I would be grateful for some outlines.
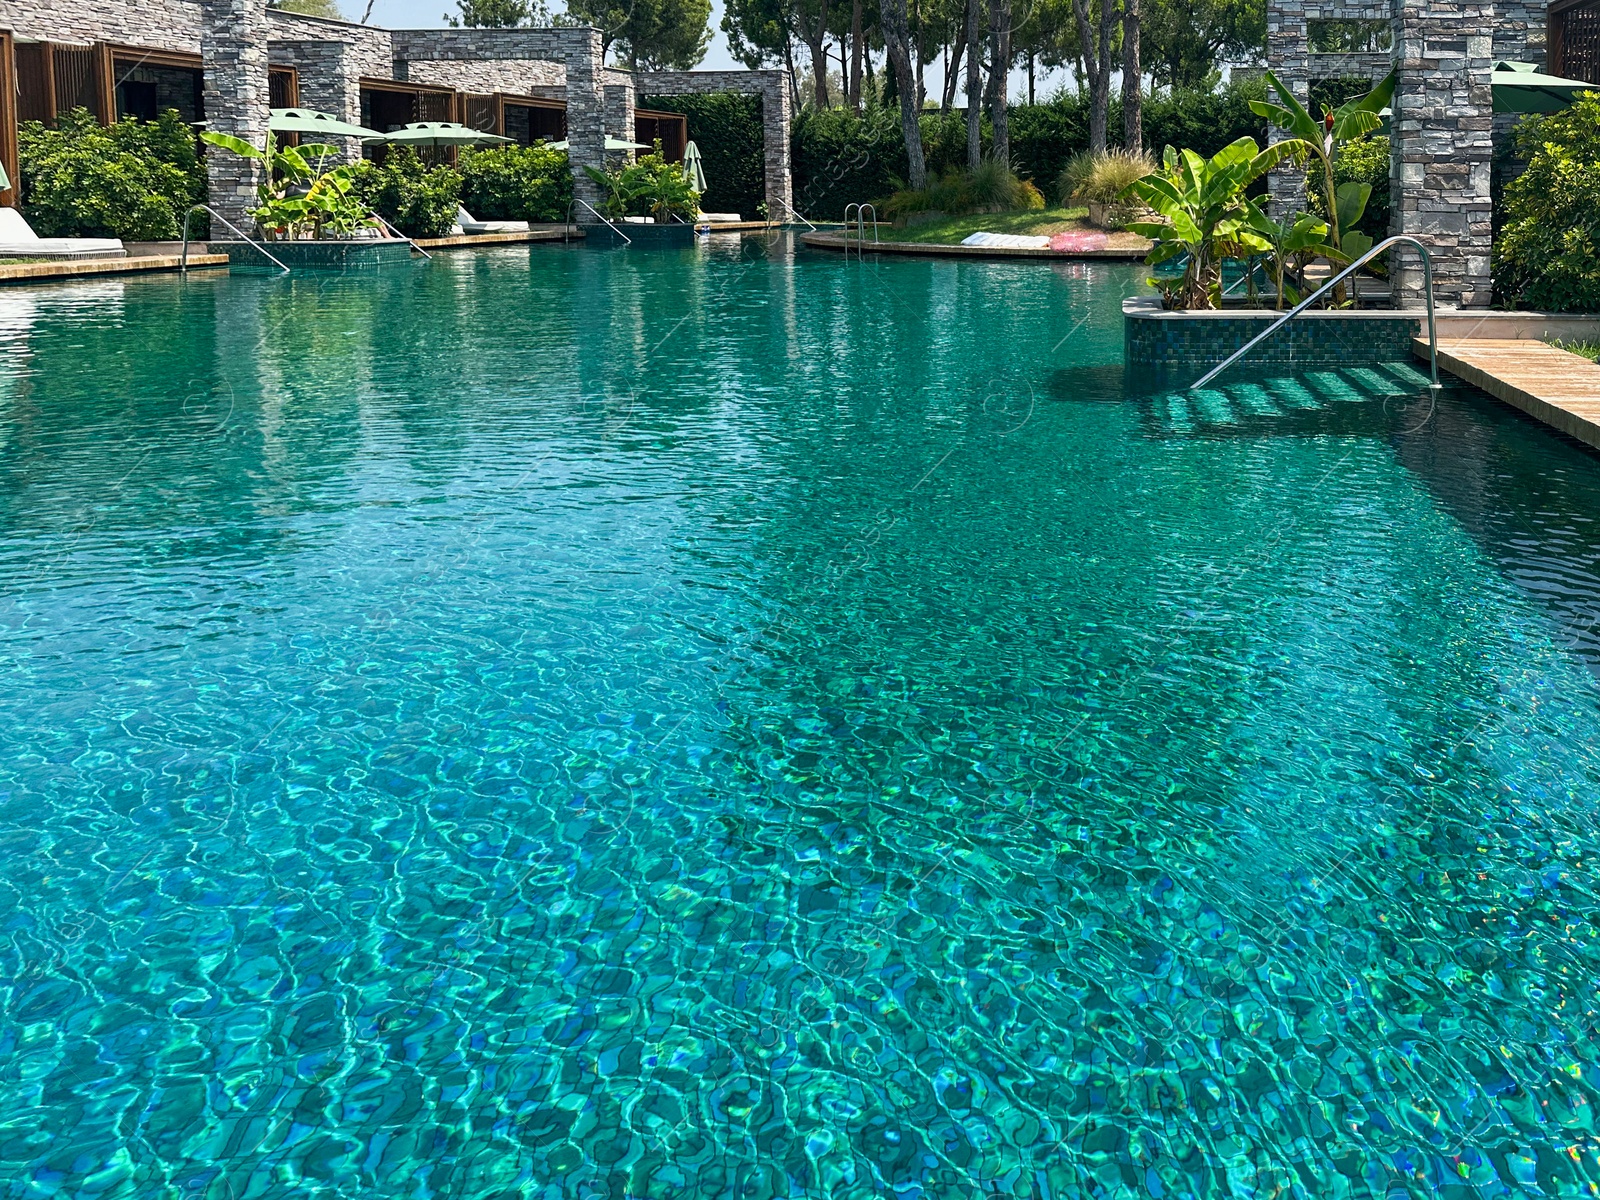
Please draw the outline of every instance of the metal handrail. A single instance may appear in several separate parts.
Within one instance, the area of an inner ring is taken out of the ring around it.
[[[569,206],[569,223],[576,223],[571,221],[574,206],[581,204],[597,217],[600,221],[609,227],[628,245],[632,246],[632,239],[628,238],[617,225],[607,218],[586,201],[574,196],[573,204]]]
[[[375,210],[368,210],[370,216],[378,221],[393,235],[407,242],[413,250],[421,254],[430,261],[432,256],[412,239],[403,234]]]
[[[869,202],[859,203],[853,202],[846,206],[844,213],[844,228],[845,252],[847,257],[850,242],[851,212],[855,210],[856,245],[859,261],[864,257],[864,247],[865,221],[870,210],[874,237],[874,245],[880,244],[878,222],[874,203]]]
[[[1429,388],[1436,391],[1441,388],[1438,377],[1435,315],[1432,285],[1431,257],[1426,246],[1416,238],[1406,235],[1395,235],[1375,245],[1308,297],[1190,386],[1191,391],[1200,389],[1269,336],[1302,312],[1381,252],[1398,243],[1409,243],[1419,251],[1423,265],[1430,355],[1431,382]]]
[[[807,225],[813,232],[817,232],[818,228],[789,204],[788,202],[779,199],[775,201],[788,211],[790,215],[796,218],[801,222]]]
[[[289,267],[265,249],[263,245],[250,238],[229,221],[207,205],[202,203],[191,206],[185,213],[183,228],[183,240],[180,261],[180,273],[186,273],[188,252],[190,237],[190,220],[194,212],[203,210],[216,220],[220,222],[278,266],[286,274],[291,273]]]

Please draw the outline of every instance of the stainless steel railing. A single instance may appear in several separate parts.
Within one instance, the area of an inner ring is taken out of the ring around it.
[[[806,225],[813,232],[817,232],[817,227],[785,201],[780,199],[775,202],[788,211],[790,215]],[[769,213],[770,211],[770,201],[769,203]]]
[[[204,203],[194,205],[184,214],[183,239],[180,260],[180,273],[186,273],[190,233],[190,220],[194,212],[202,210],[231,230],[242,240],[257,250],[281,269],[285,274],[290,273],[290,268],[275,256],[265,249],[263,245],[245,234],[229,221]]]
[[[1380,253],[1399,243],[1408,243],[1418,249],[1423,265],[1430,356],[1431,390],[1440,389],[1437,364],[1437,345],[1432,280],[1431,259],[1426,246],[1415,238],[1407,235],[1397,235],[1385,239],[1375,245],[1304,300],[1190,386],[1191,391],[1202,388],[1264,340],[1297,316]]]
[[[591,205],[580,198],[574,197],[573,202],[569,209],[569,224],[576,224],[572,219],[576,205],[582,205],[620,237],[628,245],[632,246],[632,241],[617,225],[607,218]]]

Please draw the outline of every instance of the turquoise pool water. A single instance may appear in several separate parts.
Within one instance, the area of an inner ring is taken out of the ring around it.
[[[361,276],[155,278],[0,293],[0,1197],[1253,1197],[1592,1195],[1600,1178],[1596,1083],[1600,462],[1472,392],[1427,407],[1403,368],[1248,382],[1202,398],[1123,395],[1118,306],[1138,268],[841,261],[747,238],[679,254],[522,247]]]

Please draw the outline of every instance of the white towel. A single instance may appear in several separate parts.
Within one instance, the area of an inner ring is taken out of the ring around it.
[[[1045,249],[1049,247],[1050,240],[1048,236],[1034,235],[1005,234],[989,232],[976,232],[963,239],[961,245],[998,248]]]

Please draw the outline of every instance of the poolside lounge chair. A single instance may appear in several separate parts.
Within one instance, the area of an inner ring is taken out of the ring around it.
[[[466,234],[529,232],[529,224],[525,221],[478,221],[469,214],[465,208],[458,206],[456,225]]]
[[[94,238],[39,238],[17,209],[0,206],[0,258],[15,257],[73,259],[94,258],[126,258],[126,251],[120,239]]]

